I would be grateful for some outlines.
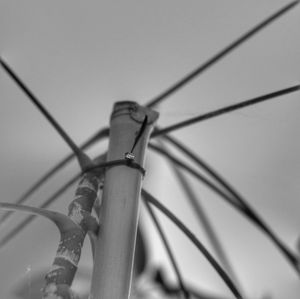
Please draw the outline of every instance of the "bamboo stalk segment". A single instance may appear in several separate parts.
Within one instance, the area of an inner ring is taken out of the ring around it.
[[[119,165],[106,169],[104,186],[100,229],[97,241],[91,290],[90,299],[124,299],[129,297],[132,273],[132,269],[138,217],[140,190],[141,190],[142,172],[138,169],[129,167],[129,165]],[[153,124],[158,117],[158,113],[149,108],[145,108],[133,102],[117,102],[113,109],[110,125],[110,133],[109,148],[107,157],[107,161],[123,159],[134,159],[134,162],[143,167],[144,163],[145,151]],[[134,148],[133,153],[129,153],[135,141],[135,137],[141,135],[139,140]],[[147,124],[143,125],[144,133],[140,134],[141,127],[146,118]]]

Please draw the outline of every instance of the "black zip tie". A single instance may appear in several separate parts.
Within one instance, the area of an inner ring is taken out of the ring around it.
[[[134,149],[136,146],[141,137],[145,130],[147,125],[148,120],[148,116],[146,114],[145,117],[138,133],[134,141],[134,143],[130,152],[126,152],[125,155],[125,159],[129,161],[134,161],[135,157],[135,155],[133,153]]]
[[[146,171],[140,164],[139,164],[130,159],[126,159],[126,158],[124,159],[120,159],[106,162],[95,165],[88,167],[84,170],[84,173],[87,172],[91,171],[95,169],[102,168],[106,168],[123,165],[139,170],[143,176],[144,178]]]
[[[140,139],[146,128],[148,120],[148,116],[146,114],[145,117],[138,133],[134,141],[134,143],[130,152],[126,152],[125,154],[125,158],[106,162],[91,166],[84,169],[83,173],[99,168],[105,168],[117,166],[122,165],[128,166],[128,167],[136,169],[140,171],[144,177],[146,172],[144,168],[139,164],[134,161],[135,157],[133,153],[135,147]]]
[[[132,153],[133,152],[135,147],[140,139],[146,128],[148,120],[148,116],[146,114],[140,129],[136,137],[132,148],[130,152]]]

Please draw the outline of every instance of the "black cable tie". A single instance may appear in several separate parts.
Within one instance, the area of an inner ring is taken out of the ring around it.
[[[143,176],[144,178],[146,171],[140,164],[139,164],[135,162],[131,159],[126,158],[124,159],[120,159],[106,162],[95,165],[88,167],[84,170],[84,173],[95,169],[102,168],[107,168],[116,166],[125,165],[125,166],[139,170]]]
[[[145,117],[141,126],[139,132],[138,132],[133,145],[131,149],[130,153],[133,153],[134,149],[135,148],[137,144],[144,132],[146,128],[148,121],[148,117],[146,114]]]
[[[130,152],[126,152],[125,155],[124,159],[115,160],[102,163],[88,167],[83,171],[84,173],[99,168],[105,168],[117,166],[122,165],[128,166],[128,167],[136,169],[140,171],[144,177],[146,172],[144,168],[139,164],[134,161],[135,160],[135,156],[133,153],[134,149],[144,132],[146,128],[148,121],[148,117],[146,114],[145,117],[139,131],[138,132],[131,150]]]

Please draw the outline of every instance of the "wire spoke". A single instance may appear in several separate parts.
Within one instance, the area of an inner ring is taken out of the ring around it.
[[[42,204],[37,207],[42,208],[46,208],[51,204],[55,202],[59,197],[79,179],[82,174],[83,173],[79,173],[74,176],[66,183],[51,196]],[[0,240],[0,248],[7,244],[8,242],[20,232],[33,220],[35,216],[28,216],[25,220],[18,225],[10,232],[4,237]],[[102,164],[104,164],[103,161],[105,160],[106,154],[103,154],[94,159],[95,163],[99,164],[98,168],[103,168]]]
[[[204,184],[210,189],[233,206],[239,210],[244,211],[244,207],[237,202],[237,201],[233,199],[217,186],[212,182],[206,178],[197,171],[193,169],[179,159],[174,157],[172,154],[153,144],[154,143],[149,143],[149,148],[155,151],[164,156],[173,163],[181,168],[185,170],[197,179]]]
[[[217,272],[223,280],[234,295],[235,297],[239,299],[243,298],[229,276],[227,274],[205,247],[187,227],[168,209],[143,188],[142,191],[143,198],[152,204],[168,217],[193,243],[200,251],[206,258]]]
[[[224,114],[259,103],[268,100],[287,94],[298,91],[300,90],[300,85],[296,85],[291,87],[274,92],[267,94],[248,100],[235,104],[218,109],[189,119],[167,127],[161,129],[157,129],[153,132],[151,137],[161,136],[176,130],[187,127],[187,126],[195,124],[218,116]]]
[[[164,274],[161,268],[156,268],[158,269],[154,269],[154,278],[153,276],[154,283],[159,285],[166,294],[171,294],[169,295],[177,294],[180,290],[178,286],[174,285],[169,282],[167,282],[164,276]],[[188,285],[187,287],[188,291],[192,296],[192,298],[199,299],[226,299],[223,297],[221,297],[209,294],[205,291],[200,290]]]
[[[179,182],[180,182],[181,186],[185,193],[190,203],[193,208],[193,210],[196,214],[201,226],[205,231],[218,257],[220,262],[230,275],[234,281],[236,285],[238,285],[241,290],[241,285],[231,263],[213,226],[213,224],[210,220],[201,202],[194,192],[193,193],[192,187],[187,180],[181,170],[180,170],[174,165],[173,169],[175,176],[177,176]]]
[[[38,109],[51,124],[62,138],[68,145],[75,154],[82,169],[89,165],[89,159],[81,150],[70,137],[66,132],[48,111],[41,103],[38,99],[25,84],[5,61],[0,57],[0,63],[4,69],[11,78],[23,92],[27,95],[30,100]]]
[[[150,101],[147,105],[148,107],[152,107],[156,105],[161,102],[187,84],[192,80],[230,53],[245,42],[267,26],[278,19],[280,17],[293,8],[300,2],[298,1],[293,1],[282,8],[267,18],[234,41],[215,55],[200,66],[188,74],[180,80]]]
[[[176,274],[180,288],[186,299],[190,298],[189,292],[187,290],[183,281],[183,279],[178,266],[174,255],[172,251],[168,241],[158,220],[152,208],[149,204],[147,200],[145,200],[145,205],[157,229],[162,240],[170,260]]]
[[[23,203],[36,191],[53,176],[60,170],[68,164],[75,156],[73,152],[56,164],[54,167],[49,170],[37,181],[22,195],[21,194],[20,198],[15,201],[16,204],[20,204]],[[80,149],[83,150],[87,149],[91,146],[96,142],[99,141],[108,136],[109,130],[108,128],[103,128],[97,132],[93,135],[80,146]],[[2,223],[13,213],[11,212],[7,212],[3,214],[3,215],[0,219],[0,228]]]
[[[0,240],[0,248],[4,247],[5,245],[15,237],[24,229],[34,220],[36,216],[32,215],[27,217],[5,236]],[[73,177],[58,190],[51,196],[41,205],[38,207],[42,208],[46,208],[61,196],[69,188],[77,181],[81,174],[80,173]]]
[[[174,163],[170,162],[170,166],[174,174],[177,178],[191,206],[193,211],[197,216],[200,225],[204,230],[219,259],[219,260],[228,272],[238,287],[241,291],[241,285],[232,265],[213,226],[213,224],[210,220],[199,198],[195,193],[191,185],[185,176],[182,170],[177,167]],[[185,154],[185,150],[191,153],[187,148],[182,145],[183,148],[180,147],[181,143],[169,136],[165,135],[162,139],[164,139],[180,150]],[[200,164],[200,168],[204,168],[204,170],[210,170],[210,167],[206,165],[203,161],[199,159],[201,163]],[[167,150],[165,143],[159,140],[159,144],[161,145],[164,150]],[[190,159],[191,157],[186,154]],[[172,140],[174,143],[173,145]]]
[[[176,148],[195,163],[198,167],[202,169],[206,172],[215,180],[239,202],[243,206],[245,205],[245,201],[238,191],[218,173],[206,162],[197,155],[190,150],[189,148],[179,141],[173,137],[169,135],[164,135],[163,138],[164,139]]]
[[[174,141],[171,143],[181,150],[184,154],[190,158],[200,166],[200,167],[205,169],[209,174],[213,173],[213,177],[218,180],[233,197],[233,198],[239,202],[240,205],[232,204],[232,199],[229,195],[229,198],[222,192],[217,191],[220,196],[228,202],[230,203],[261,229],[273,242],[277,247],[283,255],[290,263],[295,270],[298,275],[300,275],[298,264],[298,259],[280,240],[275,234],[272,230],[258,214],[254,210],[242,196],[236,191],[209,166],[202,161],[194,154],[183,145],[174,139],[169,136],[167,138],[168,141]],[[165,156],[179,166],[196,176],[196,174],[193,174],[190,169],[180,161],[172,156],[168,152],[164,151],[160,148],[156,148],[151,145],[151,147]],[[216,191],[215,189],[211,190]],[[208,187],[211,188],[211,186]]]

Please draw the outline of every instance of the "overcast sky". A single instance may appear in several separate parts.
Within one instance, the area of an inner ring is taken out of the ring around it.
[[[115,101],[134,100],[142,104],[148,101],[259,22],[289,2],[280,0],[266,1],[135,0],[125,1],[74,1],[0,0],[0,49],[1,55],[45,105],[77,143],[81,143],[100,128],[108,125],[111,108]],[[173,134],[205,159],[238,189],[287,245],[295,252],[300,226],[300,187],[299,128],[300,96],[298,92],[264,103],[179,130]],[[300,6],[297,6],[211,68],[187,86],[163,102],[159,108],[160,116],[158,123],[161,127],[228,105],[291,86],[299,83],[300,47],[299,37],[300,19]],[[1,201],[13,202],[43,173],[69,152],[67,146],[5,73],[0,69],[0,134],[1,138],[0,173]],[[300,281],[294,271],[270,241],[252,224],[239,215],[204,187],[192,180],[193,186],[212,221],[235,269],[245,294],[250,298],[260,298],[264,294],[271,294],[274,299],[284,298],[299,299]],[[54,257],[58,235],[54,226],[45,220],[37,220],[0,251],[0,298],[14,299],[13,290],[19,281],[28,281],[29,290],[31,273],[50,266]],[[147,157],[147,175],[144,185],[168,206],[212,249],[167,164],[150,151]],[[194,285],[217,294],[231,295],[220,279],[198,252],[168,222],[164,223],[187,281]],[[36,206],[41,203],[78,169],[74,163],[49,183],[27,203]],[[151,257],[153,263],[161,262],[170,269],[160,245],[154,246],[159,239],[142,208],[149,245],[153,250]],[[54,210],[66,211],[74,190],[70,190],[63,198],[50,207]],[[1,237],[17,224],[23,216],[17,214],[0,229]],[[91,261],[87,249],[82,258],[82,265],[90,267]],[[91,156],[106,149],[106,142],[91,151]]]

